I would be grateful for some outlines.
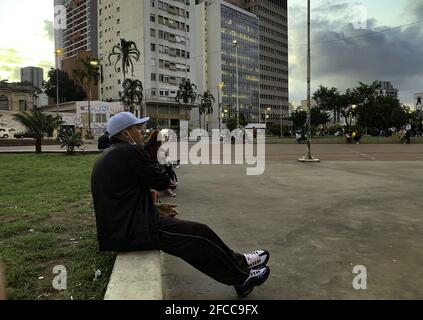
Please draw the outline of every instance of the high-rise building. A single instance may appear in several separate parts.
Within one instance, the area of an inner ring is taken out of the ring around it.
[[[59,20],[64,19],[64,21],[60,21],[61,27],[55,29],[55,46],[63,50],[62,58],[64,59],[74,57],[81,51],[89,51],[93,57],[97,57],[97,48],[98,44],[97,37],[97,0],[55,0],[54,4],[57,9],[55,13],[57,17],[56,22],[59,22]]]
[[[288,86],[288,20],[287,0],[227,0],[227,1],[248,11],[258,16],[260,27],[259,26],[260,46],[260,105],[262,121],[264,119],[266,110],[271,109],[269,116],[269,121],[277,122],[281,120],[280,117],[285,117],[289,112],[289,106],[288,99],[289,95]]]
[[[42,68],[34,67],[26,67],[20,69],[21,73],[21,82],[28,82],[32,84],[35,87],[41,90],[42,86],[42,83],[44,79],[44,71]]]
[[[378,94],[381,96],[388,97],[398,98],[398,89],[394,88],[394,87],[391,82],[385,81],[378,81],[378,82],[380,86]]]
[[[198,85],[199,92],[210,91],[216,99],[213,113],[205,118],[209,129],[219,129],[219,120],[225,124],[229,118],[236,118],[243,115],[248,123],[260,123],[259,110],[259,89],[260,80],[259,57],[259,22],[257,16],[243,9],[224,1],[197,1],[195,17],[196,45],[194,51],[195,60],[194,67],[198,79],[202,79]],[[193,124],[200,123],[198,111],[194,109],[192,113]],[[202,121],[204,127],[204,117]]]
[[[108,100],[118,100],[124,79],[120,62],[115,69],[116,57],[109,62],[108,58],[114,46],[119,44],[121,38],[126,40],[135,42],[141,54],[140,62],[134,61],[134,73],[130,68],[126,78],[140,79],[144,88],[144,104],[142,108],[147,115],[155,119],[160,126],[170,128],[179,128],[179,120],[190,120],[190,106],[176,103],[175,99],[180,85],[185,79],[190,79],[192,83],[196,83],[191,67],[192,62],[193,16],[194,1],[180,0],[152,0],[148,1],[134,0],[100,0],[98,9],[99,13],[98,19],[99,25],[98,33],[99,43],[99,58],[103,68],[103,81],[101,90],[103,99]]]

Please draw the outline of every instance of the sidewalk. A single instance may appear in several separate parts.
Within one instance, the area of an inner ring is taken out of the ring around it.
[[[180,218],[205,223],[211,226],[231,248],[240,252],[247,252],[260,248],[267,248],[272,254],[270,262],[271,275],[267,283],[253,292],[248,299],[421,299],[423,295],[423,244],[421,240],[423,225],[420,212],[423,205],[423,200],[421,195],[423,162],[324,162],[320,164],[306,165],[294,162],[288,163],[279,163],[268,161],[264,177],[247,177],[243,166],[183,166],[177,172],[180,179],[180,186],[177,191],[177,198],[169,200],[179,204]],[[180,259],[163,254],[163,278],[165,299],[206,299],[226,300],[237,299],[234,289],[218,283],[202,274]],[[353,290],[352,282],[355,276],[352,272],[355,265],[365,265],[368,273],[368,291]]]
[[[321,145],[312,145],[312,152],[314,156],[319,158],[323,161],[374,161],[378,160],[383,161],[423,161],[423,144],[401,145],[389,145],[385,144],[377,145],[348,145],[344,144],[338,145]],[[266,146],[266,160],[271,161],[287,161],[294,162],[300,157],[306,154],[306,145],[285,144],[270,144]],[[35,153],[35,146],[26,146],[24,147],[0,147],[0,153],[11,152],[24,152]],[[43,152],[65,152],[65,149],[61,149],[59,145],[43,146]],[[83,145],[86,152],[98,152],[97,143]],[[190,146],[195,145],[191,143]]]

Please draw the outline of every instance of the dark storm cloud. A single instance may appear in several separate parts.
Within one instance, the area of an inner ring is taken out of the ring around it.
[[[354,15],[358,4],[335,3],[317,9],[312,21],[312,38],[313,91],[321,84],[328,86],[335,86],[343,90],[356,85],[358,81],[370,82],[376,80],[392,81],[400,91],[400,97],[406,102],[411,101],[412,93],[423,90],[423,23],[385,32],[384,31],[396,26],[381,25],[376,19],[367,20],[367,29],[361,30],[354,28],[357,19]],[[290,65],[291,79],[291,96],[294,101],[305,97],[304,86],[302,82],[306,73],[306,46],[300,45],[305,43],[306,35],[305,9],[292,8],[290,19],[295,18],[290,30],[291,34],[290,53],[294,58],[294,63]],[[423,0],[416,2],[410,2],[408,11],[413,12],[414,18],[410,14],[411,23],[423,17]]]

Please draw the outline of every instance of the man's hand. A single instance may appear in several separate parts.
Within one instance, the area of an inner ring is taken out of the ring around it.
[[[167,217],[167,216],[172,218],[179,214],[179,213],[176,209],[177,205],[167,204],[161,204],[157,206],[158,211],[159,209],[160,215]]]

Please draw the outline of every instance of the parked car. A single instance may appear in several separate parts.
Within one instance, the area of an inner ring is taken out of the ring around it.
[[[8,130],[6,129],[0,129],[0,138],[8,139],[10,135]]]
[[[23,138],[34,138],[34,139],[36,138],[36,134],[34,132],[30,131],[27,132],[17,133],[13,136],[18,139]]]

